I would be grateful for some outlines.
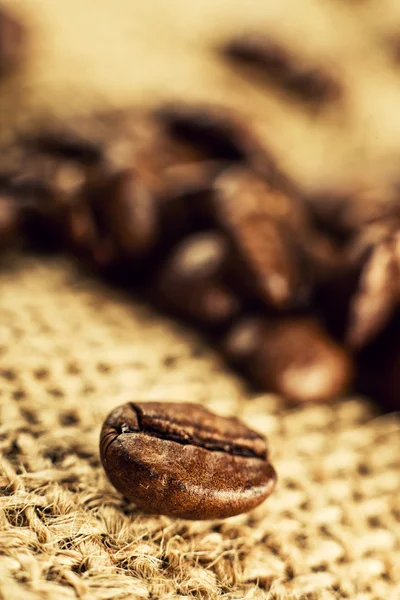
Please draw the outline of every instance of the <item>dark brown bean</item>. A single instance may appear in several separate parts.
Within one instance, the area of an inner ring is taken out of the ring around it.
[[[321,325],[313,317],[281,317],[276,319],[258,318],[250,318],[242,320],[231,329],[223,343],[223,349],[228,358],[243,369],[252,380],[264,390],[277,392],[293,402],[326,401],[345,392],[349,385],[352,377],[352,367],[350,358],[342,348],[331,339]]]
[[[354,348],[361,348],[373,340],[392,318],[400,303],[400,236],[397,232],[389,239],[384,240],[371,248],[370,253],[363,265],[357,287],[350,300],[348,322],[348,328],[346,338],[347,343]]]
[[[339,316],[342,323],[339,332],[350,346],[358,351],[373,341],[385,328],[397,311],[400,298],[399,276],[400,272],[400,243],[397,221],[391,217],[377,220],[361,228],[345,248],[343,267],[328,285],[328,290],[319,301],[321,306],[325,305],[326,316],[331,319],[334,315]]]
[[[248,272],[247,279],[257,294],[268,306],[283,307],[303,304],[310,292],[310,283],[305,263],[305,255],[296,238],[300,238],[300,231],[307,228],[306,214],[300,203],[289,197],[285,193],[270,186],[261,178],[246,168],[236,167],[223,172],[215,183],[214,209],[216,221],[228,236],[237,255],[236,261],[242,263],[244,270]]]
[[[246,163],[273,183],[287,190],[294,190],[295,186],[282,172],[275,158],[256,132],[247,123],[247,119],[239,113],[228,108],[210,104],[186,104],[182,102],[166,104],[158,109],[155,113],[156,118],[163,124],[170,136],[194,149],[203,151],[204,155],[203,159],[209,159],[218,161]]]
[[[342,240],[347,241],[365,227],[381,221],[392,220],[393,223],[399,223],[400,217],[400,186],[396,183],[387,182],[383,185],[375,186],[354,186],[336,190],[332,189],[321,190],[311,195],[306,199],[316,218],[319,227]]]
[[[157,296],[157,300],[162,302],[166,307],[175,311],[181,316],[212,326],[219,325],[233,318],[238,312],[240,306],[239,301],[235,296],[222,282],[222,275],[228,259],[228,246],[225,237],[217,232],[205,232],[190,236],[181,243],[171,254],[155,279],[155,292]]]
[[[391,320],[389,325],[373,340],[362,349],[357,356],[358,379],[357,384],[360,392],[372,398],[376,401],[386,410],[393,411],[399,410],[400,406],[399,392],[400,386],[400,347],[399,343],[400,331],[400,321],[398,313]]]
[[[103,152],[101,146],[93,140],[70,129],[66,130],[47,130],[43,129],[31,137],[25,137],[25,143],[33,149],[51,157],[74,162],[89,166],[99,163],[103,156]]]
[[[162,239],[169,244],[174,240],[178,240],[192,232],[199,231],[211,226],[212,220],[210,216],[211,196],[215,177],[226,167],[227,163],[219,161],[201,161],[175,165],[165,168],[159,175],[156,192],[157,200],[157,208],[159,212],[159,220],[162,227]]]
[[[154,198],[138,172],[132,169],[128,169],[110,176],[103,181],[99,181],[98,188],[92,196],[92,204],[100,229],[104,232],[104,236],[111,239],[115,247],[122,256],[136,257],[141,256],[148,252],[157,243],[158,223],[158,216]]]
[[[19,231],[20,218],[20,212],[18,208],[16,199],[9,194],[0,191],[0,248],[3,249],[7,247],[14,242]]]
[[[181,103],[171,103],[163,106],[155,111],[155,116],[167,127],[167,131],[173,136],[187,143],[203,149],[206,154],[217,160],[236,161],[246,160],[253,144],[248,144],[249,132],[243,127],[242,123],[227,110],[213,105],[193,105]]]
[[[327,69],[319,66],[309,65],[298,57],[294,55],[281,44],[267,36],[253,33],[240,36],[232,39],[223,47],[223,55],[238,65],[250,67],[259,75],[275,81],[289,93],[306,102],[321,103],[336,99],[342,95],[342,86]]]
[[[266,441],[262,436],[249,429],[237,419],[217,416],[200,405],[182,403],[136,402],[126,404],[113,410],[107,418],[102,428],[100,442],[101,459],[109,480],[123,495],[147,511],[190,519],[205,519],[226,518],[249,510],[260,504],[273,490],[276,480],[275,471],[269,462]]]

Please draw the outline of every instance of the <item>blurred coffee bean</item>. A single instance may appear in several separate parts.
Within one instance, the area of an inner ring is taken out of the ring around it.
[[[203,160],[209,159],[228,162],[241,162],[251,165],[253,169],[260,173],[272,183],[279,186],[283,189],[294,190],[295,186],[283,173],[270,151],[262,141],[253,128],[249,127],[245,117],[231,109],[210,104],[186,104],[182,102],[166,104],[155,111],[155,116],[164,126],[168,134],[173,138],[194,148],[203,151],[204,155]]]
[[[360,265],[360,272],[358,281],[349,302],[349,313],[346,340],[353,348],[361,348],[370,342],[381,332],[392,317],[400,305],[400,232],[394,229],[394,222],[379,221],[361,231],[355,239],[349,249],[350,260]]]
[[[257,352],[262,343],[263,331],[263,327],[261,318],[244,317],[234,324],[222,341],[221,348],[223,353],[233,365],[247,371],[246,366],[248,367],[254,356]]]
[[[320,233],[315,228],[313,232],[307,231],[308,237],[303,239],[302,247],[305,253],[306,258],[306,262],[309,266],[313,281],[316,287],[328,283],[328,284],[342,273],[345,267],[346,261],[346,255],[345,251],[337,241]]]
[[[172,165],[164,169],[161,174],[160,181],[163,188],[163,195],[170,197],[181,196],[194,193],[209,192],[212,190],[214,180],[220,172],[229,167],[230,163],[226,161],[211,161],[200,161],[189,163],[180,163]]]
[[[87,202],[82,200],[67,207],[65,211],[65,218],[67,238],[70,245],[70,249],[79,254],[82,251],[90,252],[97,244],[99,236],[94,218],[93,213]]]
[[[392,219],[399,221],[400,217],[400,188],[398,184],[387,182],[386,184],[377,186],[353,186],[352,188],[320,191],[308,196],[306,200],[312,211],[321,230],[327,232],[344,241],[348,241],[351,237],[365,227],[378,221]]]
[[[342,95],[342,86],[326,68],[308,64],[293,54],[279,42],[263,34],[249,33],[230,39],[222,49],[223,55],[235,64],[240,66],[251,67],[254,73],[270,81],[274,81],[290,94],[293,94],[296,98],[306,102],[321,103],[337,99]]]
[[[7,74],[20,66],[26,57],[27,49],[27,33],[23,24],[18,19],[8,12],[8,9],[0,8],[0,76]]]
[[[20,211],[15,198],[10,194],[5,191],[0,191],[0,248],[3,250],[15,243],[18,235],[19,235],[20,215]]]
[[[400,407],[400,346],[399,342],[400,336],[400,317],[397,313],[390,322],[374,340],[361,349],[357,356],[357,386],[360,392],[372,398],[379,403],[381,407],[388,411],[398,411]]]
[[[239,300],[234,295],[222,282],[222,275],[226,264],[228,247],[225,238],[218,232],[206,232],[192,235],[185,239],[172,253],[166,260],[155,279],[153,292],[156,296],[156,301],[160,302],[167,308],[174,311],[181,316],[211,326],[219,325],[228,321],[236,315],[239,309]]]
[[[161,172],[158,180],[157,199],[156,199],[163,240],[169,245],[173,242],[192,232],[201,231],[214,226],[211,207],[212,203],[211,197],[213,192],[213,186],[216,176],[226,167],[227,163],[219,161],[202,161],[198,162],[172,165]]]
[[[155,115],[165,126],[171,135],[187,143],[201,148],[208,155],[215,160],[238,161],[246,160],[252,144],[248,142],[249,132],[243,126],[241,122],[226,110],[213,105],[193,105],[181,103],[169,103],[156,110]]]
[[[31,251],[48,252],[58,251],[61,246],[61,239],[59,225],[55,216],[54,204],[51,191],[46,182],[33,177],[21,170],[20,172],[15,171],[6,175],[0,176],[0,184],[1,194],[7,198],[7,202],[12,205],[17,217],[19,245]]]
[[[265,318],[259,317],[244,319],[235,324],[226,337],[223,343],[223,350],[229,360],[240,367],[262,390],[277,392],[295,403],[311,401],[327,401],[346,392],[352,380],[352,362],[346,351],[333,341],[317,320],[312,317],[288,317]]]
[[[307,228],[307,218],[304,208],[299,201],[290,198],[280,191],[272,188],[264,180],[245,168],[232,168],[222,173],[215,183],[214,209],[216,222],[227,234],[238,257],[234,259],[243,265],[248,272],[248,283],[268,306],[283,307],[303,305],[309,295],[311,287],[304,253],[298,242],[299,230]]]
[[[77,197],[81,194],[82,190],[86,183],[86,173],[84,168],[80,165],[56,158],[34,154],[26,157],[21,167],[20,173],[12,179],[14,186],[22,191],[25,197],[34,195],[37,201],[43,205],[52,208],[75,203]]]
[[[67,161],[71,161],[90,166],[99,163],[103,156],[102,148],[94,141],[83,135],[78,135],[80,133],[71,129],[61,130],[44,130],[44,129],[29,138],[25,137],[25,144],[29,146],[34,150],[49,156]]]
[[[116,249],[123,256],[136,257],[145,255],[157,242],[158,226],[158,216],[155,201],[138,171],[131,168],[112,175],[99,181],[97,187],[90,193],[91,203],[99,229],[103,236],[111,239]]]

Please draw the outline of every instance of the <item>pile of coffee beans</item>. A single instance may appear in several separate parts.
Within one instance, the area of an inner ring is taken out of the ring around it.
[[[232,364],[260,389],[277,392],[294,402],[328,400],[350,388],[354,371],[349,350],[329,328],[322,303],[316,304],[326,288],[343,272],[346,254],[338,240],[319,230],[312,207],[305,201],[240,115],[211,105],[182,104],[165,105],[150,113],[129,111],[92,117],[67,129],[49,125],[21,134],[5,156],[0,183],[3,220],[0,234],[4,244],[16,244],[32,250],[67,251],[88,268],[128,290],[137,290],[160,308],[195,325],[217,345]]]
[[[242,115],[224,107],[181,103],[166,104],[151,112],[130,111],[93,115],[72,124],[48,123],[20,133],[14,143],[2,148],[0,163],[0,243],[3,249],[14,246],[36,250],[67,251],[100,274],[131,289],[138,289],[159,306],[199,326],[220,347],[230,361],[261,388],[281,393],[294,401],[327,400],[353,387],[393,399],[396,391],[381,392],[370,382],[381,378],[370,371],[377,351],[381,357],[381,346],[387,347],[388,328],[397,328],[397,229],[399,190],[394,184],[378,190],[362,191],[342,197],[304,198]],[[237,68],[250,68],[302,101],[320,104],[339,101],[345,88],[326,68],[303,61],[270,36],[252,34],[233,37],[218,52]],[[0,9],[0,74],[3,78],[20,67],[26,54],[26,30],[16,19]]]
[[[397,327],[397,247],[398,191],[395,187],[323,202],[303,197],[241,114],[212,105],[171,104],[149,111],[130,110],[93,115],[71,125],[51,123],[22,132],[5,151],[0,162],[0,238],[3,249],[14,247],[35,251],[68,252],[83,265],[115,285],[143,294],[152,304],[196,326],[219,348],[230,364],[259,389],[279,393],[292,402],[327,401],[352,389],[373,394],[379,399],[397,405],[396,376],[391,370],[382,382],[380,363],[388,370],[387,348],[397,347],[395,341],[388,343]]]

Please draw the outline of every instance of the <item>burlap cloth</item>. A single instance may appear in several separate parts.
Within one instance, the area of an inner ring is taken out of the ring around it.
[[[367,400],[352,398],[336,404],[286,410],[281,399],[270,395],[253,397],[243,384],[193,332],[155,313],[150,307],[120,295],[83,274],[66,261],[23,258],[1,266],[0,283],[0,599],[230,598],[399,600],[400,592],[400,436],[398,415],[380,416]],[[272,3],[225,0],[133,2],[129,0],[9,0],[8,4],[31,18],[33,30],[31,62],[24,75],[11,82],[7,91],[15,97],[5,119],[12,124],[46,108],[65,115],[99,106],[152,101],[173,95],[214,99],[246,109],[252,115],[263,116],[265,135],[290,170],[305,185],[346,171],[349,176],[372,165],[391,170],[398,160],[400,75],[391,71],[377,40],[396,26],[396,2],[365,3],[290,1]],[[270,438],[273,461],[279,474],[279,486],[269,500],[251,513],[222,522],[203,523],[143,516],[108,484],[99,462],[98,438],[101,422],[110,409],[133,398],[199,401],[222,414],[236,414]],[[299,48],[325,60],[333,56],[352,82],[347,113],[312,116],[300,112],[287,100],[248,84],[214,60],[209,46],[226,33],[248,25],[275,29]]]

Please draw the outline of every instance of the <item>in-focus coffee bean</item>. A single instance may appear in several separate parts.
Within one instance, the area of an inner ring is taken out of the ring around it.
[[[267,498],[275,487],[276,473],[269,462],[266,440],[260,435],[248,428],[237,419],[218,416],[199,405],[187,403],[136,402],[125,404],[113,410],[107,418],[101,431],[100,448],[102,463],[111,482],[124,496],[135,502],[137,506],[150,512],[190,519],[204,519],[225,518],[250,510]]]

